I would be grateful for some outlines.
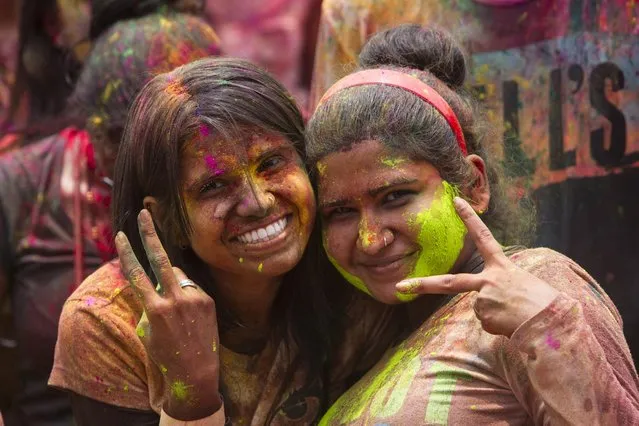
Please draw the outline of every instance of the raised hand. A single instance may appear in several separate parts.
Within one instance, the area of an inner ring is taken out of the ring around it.
[[[144,306],[144,314],[137,328],[137,332],[149,355],[164,375],[167,392],[163,409],[169,416],[182,420],[191,420],[206,417],[217,411],[222,405],[219,389],[219,377],[218,330],[214,300],[185,276],[180,269],[173,267],[157,235],[150,213],[143,209],[138,216],[139,231],[148,258],[161,289],[159,293],[139,263],[126,236],[120,231],[115,239],[122,270]]]
[[[547,283],[519,268],[508,259],[488,228],[481,220],[467,202],[457,196],[455,200],[455,207],[460,217],[467,227],[469,235],[476,246],[485,263],[483,271],[477,274],[450,274],[405,280],[397,284],[397,290],[403,293],[418,294],[454,294],[472,291],[478,292],[474,310],[485,331],[492,334],[510,337],[519,326],[549,305],[558,296],[558,291]]]

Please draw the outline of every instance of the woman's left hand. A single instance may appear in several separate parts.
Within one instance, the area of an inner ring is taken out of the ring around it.
[[[488,228],[465,200],[457,197],[455,201],[455,207],[485,263],[483,271],[476,274],[460,273],[410,279],[397,284],[398,292],[414,294],[454,294],[472,291],[478,292],[474,310],[485,331],[492,334],[510,337],[518,327],[544,309],[555,299],[559,292],[547,283],[518,267],[508,259]]]

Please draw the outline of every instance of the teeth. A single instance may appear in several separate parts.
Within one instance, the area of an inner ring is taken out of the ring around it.
[[[245,244],[267,241],[276,237],[282,233],[286,229],[287,221],[286,217],[281,219],[266,226],[266,227],[251,231],[239,236],[238,239],[241,242]]]

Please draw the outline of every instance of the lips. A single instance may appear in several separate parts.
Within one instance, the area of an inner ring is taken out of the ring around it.
[[[401,254],[384,256],[383,258],[371,259],[364,260],[359,264],[371,273],[380,278],[390,275],[394,275],[402,271],[404,267],[409,263],[416,252],[410,252]]]

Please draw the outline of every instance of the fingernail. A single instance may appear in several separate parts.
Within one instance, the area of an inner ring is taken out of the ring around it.
[[[115,237],[115,242],[118,243],[124,243],[125,239],[125,235],[122,231],[118,231]]]
[[[149,222],[150,218],[150,214],[147,209],[142,209],[138,215],[138,220],[140,223],[144,223],[146,224]]]
[[[417,288],[419,284],[418,281],[412,281],[409,280],[400,282],[396,285],[396,289],[401,293],[413,293],[416,288]]]
[[[454,197],[453,201],[455,206],[459,208],[463,207],[464,205],[463,200],[459,197]]]

